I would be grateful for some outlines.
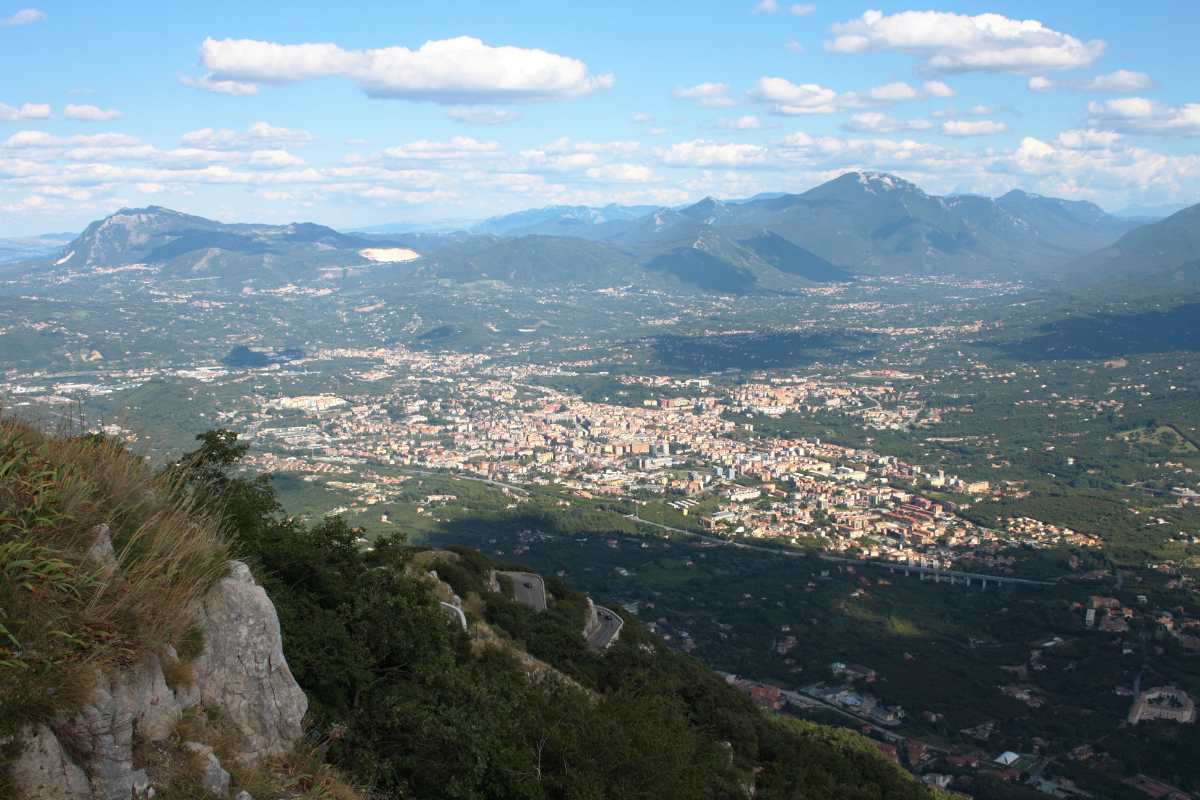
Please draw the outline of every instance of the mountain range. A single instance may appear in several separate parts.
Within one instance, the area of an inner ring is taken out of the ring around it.
[[[765,194],[729,203],[710,197],[681,208],[642,206],[555,206],[496,217],[455,232],[344,233],[311,222],[282,225],[227,224],[158,207],[125,209],[94,223],[52,257],[22,263],[21,269],[81,270],[139,264],[151,266],[167,277],[216,277],[231,281],[287,282],[358,272],[373,280],[496,281],[515,286],[576,286],[597,288],[620,285],[730,293],[787,291],[869,275],[934,274],[1043,280],[1117,277],[1149,251],[1155,268],[1169,269],[1200,258],[1193,232],[1199,212],[1195,206],[1148,226],[1109,214],[1092,203],[1046,197],[1014,190],[996,199],[972,195],[935,196],[899,177],[883,173],[851,172],[800,194]]]

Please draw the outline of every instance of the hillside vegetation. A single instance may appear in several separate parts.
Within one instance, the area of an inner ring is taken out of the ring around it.
[[[249,562],[276,605],[289,667],[309,698],[310,749],[277,765],[276,780],[255,782],[254,797],[582,798],[747,798],[924,798],[928,791],[854,733],[768,716],[697,661],[669,650],[630,618],[619,641],[603,655],[588,650],[581,636],[587,600],[550,576],[550,610],[536,614],[493,588],[493,563],[475,551],[423,552],[395,537],[364,550],[358,533],[336,517],[308,527],[283,514],[267,478],[237,471],[246,447],[227,431],[204,434],[199,448],[157,476],[117,444],[93,437],[55,438],[7,421],[2,430],[3,553],[22,547],[34,558],[7,555],[1,622],[6,632],[0,675],[10,735],[39,716],[66,710],[74,661],[108,669],[141,650],[174,641],[186,649],[188,601],[219,577],[230,551]],[[104,582],[85,555],[89,528],[102,520],[113,526],[121,578]],[[467,633],[439,606],[438,592],[461,596],[472,628]],[[356,795],[318,763],[323,758],[360,787]],[[176,786],[161,797],[194,797]]]
[[[216,514],[200,508],[169,474],[155,475],[143,461],[128,454],[120,444],[94,436],[51,437],[12,419],[0,419],[0,744],[22,727],[77,708],[88,701],[96,670],[112,670],[134,662],[141,653],[171,644],[183,653],[191,649],[187,608],[225,573],[230,554]],[[99,535],[99,526],[108,526],[113,550],[102,549],[107,539]]]

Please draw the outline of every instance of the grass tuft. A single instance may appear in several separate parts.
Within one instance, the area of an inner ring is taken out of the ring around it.
[[[228,570],[229,551],[217,518],[197,508],[179,484],[157,473],[117,441],[103,437],[50,435],[16,419],[0,417],[0,741],[56,714],[77,710],[89,700],[97,671],[133,663],[141,654],[173,643],[191,661],[204,645],[190,614],[196,603]],[[88,555],[103,524],[111,533],[117,568],[94,562]]]

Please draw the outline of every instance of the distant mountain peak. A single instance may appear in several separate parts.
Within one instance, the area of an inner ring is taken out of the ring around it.
[[[870,190],[877,191],[881,190],[886,191],[900,190],[923,192],[913,183],[890,173],[873,171],[859,171],[848,174],[853,176],[859,184]]]

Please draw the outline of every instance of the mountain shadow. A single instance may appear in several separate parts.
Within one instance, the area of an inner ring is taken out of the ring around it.
[[[1151,310],[1129,313],[1107,313],[1061,319],[1046,323],[1039,327],[1040,335],[1021,340],[999,343],[994,345],[1008,356],[1027,361],[1109,358],[1146,353],[1187,352],[1200,352],[1200,303],[1186,303],[1167,310]]]

